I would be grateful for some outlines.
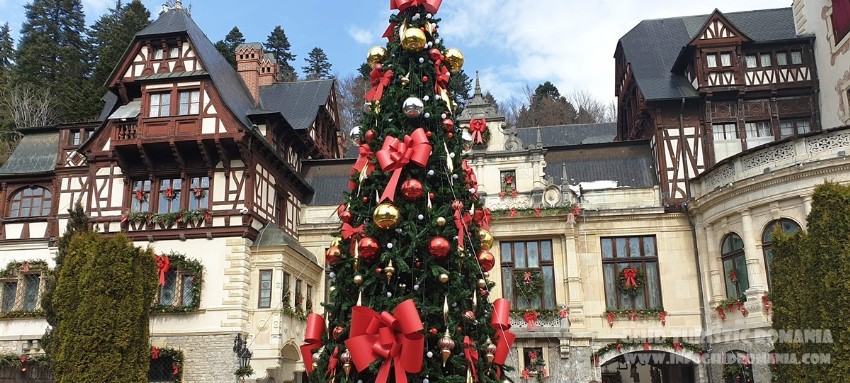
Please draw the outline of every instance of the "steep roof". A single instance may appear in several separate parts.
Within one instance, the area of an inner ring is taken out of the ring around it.
[[[263,112],[272,111],[280,112],[296,131],[306,130],[312,125],[321,107],[326,104],[332,91],[335,80],[322,80],[276,83],[272,85],[261,87],[259,92],[260,106]]]
[[[680,52],[699,32],[711,15],[698,15],[663,19],[643,20],[621,38],[618,44],[623,50],[627,62],[631,64],[635,79],[645,98],[649,101],[696,97],[698,93],[682,74],[670,72]],[[721,14],[736,28],[755,42],[764,42],[797,38],[792,9],[788,8],[769,9],[727,13]]]
[[[42,173],[54,171],[56,166],[59,140],[59,132],[54,128],[49,130],[45,129],[25,134],[12,154],[0,169],[0,175],[17,175]]]
[[[305,178],[308,183],[313,186],[315,191],[309,204],[312,205],[337,205],[343,201],[343,192],[348,191],[348,182],[351,168],[356,160],[353,159],[346,159],[342,160],[321,160],[305,161],[303,164]]]
[[[254,105],[251,95],[238,74],[193,20],[184,8],[172,8],[164,13],[147,27],[136,34],[136,38],[185,33],[189,38],[195,49],[196,54],[203,64],[223,101],[240,122],[249,128],[253,126],[248,117],[248,111],[252,109]]]
[[[538,127],[527,127],[517,129],[517,135],[525,146],[533,146],[537,141],[537,136],[539,132],[541,142],[544,148],[598,143],[613,142],[616,135],[616,123],[596,123],[592,124],[576,124]]]
[[[566,166],[567,184],[576,185],[582,182],[605,181],[617,181],[617,187],[650,188],[658,184],[651,147],[647,141],[629,141],[608,144],[601,146],[581,146],[563,150],[549,151],[545,156],[547,164],[546,174],[552,177],[555,184],[562,184],[564,168]]]

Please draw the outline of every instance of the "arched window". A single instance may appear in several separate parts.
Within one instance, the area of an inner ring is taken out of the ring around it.
[[[744,249],[744,245],[741,237],[734,233],[731,233],[724,237],[721,248],[721,253],[727,298],[742,298],[749,285]]]
[[[45,216],[50,213],[52,205],[52,196],[49,190],[42,187],[34,187],[19,189],[10,200],[9,218],[28,217],[34,217]]]
[[[726,352],[725,356],[723,372],[723,381],[726,383],[753,383],[753,379],[752,364],[748,354],[746,352],[737,350]]]
[[[792,220],[785,218],[780,218],[780,219],[772,221],[766,225],[762,238],[762,247],[765,259],[767,279],[768,286],[771,286],[771,266],[773,259],[773,255],[771,246],[772,244],[774,232],[778,229],[785,234],[792,234],[798,232],[802,227]]]

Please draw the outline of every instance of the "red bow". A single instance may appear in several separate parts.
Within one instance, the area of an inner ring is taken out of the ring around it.
[[[328,370],[326,376],[331,377],[335,376],[335,370],[338,364],[338,361],[339,351],[338,347],[335,347],[333,352],[330,357],[328,366]]]
[[[384,172],[393,172],[393,173],[379,201],[387,199],[393,201],[402,169],[410,162],[422,167],[426,166],[429,157],[432,149],[425,132],[423,128],[418,128],[409,135],[405,135],[403,141],[391,136],[386,137],[382,149],[377,152],[376,156],[379,164]]]
[[[304,340],[305,343],[300,347],[306,372],[309,374],[313,371],[312,360],[312,354],[314,350],[320,347],[322,334],[325,330],[325,319],[316,313],[309,313],[307,319]]]
[[[682,351],[683,348],[681,343],[678,341],[674,341],[672,345],[675,351],[678,352]]]
[[[530,331],[535,331],[538,326],[536,322],[537,322],[538,318],[538,314],[537,312],[532,310],[533,311],[526,311],[524,315],[524,318],[527,324],[529,332]]]
[[[726,316],[723,310],[723,308],[722,306],[718,306],[716,309],[716,311],[721,320],[725,320],[726,318]]]
[[[608,311],[606,317],[607,315],[607,320],[609,324],[609,327],[613,327],[614,319],[615,321],[615,316],[614,312]]]
[[[355,236],[361,235],[363,233],[365,225],[363,224],[357,227],[352,226],[347,223],[343,223],[341,231],[342,238],[347,240]]]
[[[439,67],[435,65],[435,70],[437,74],[435,84],[434,90],[436,95],[441,96],[444,100],[448,98],[448,94],[446,92],[450,79],[450,75],[448,70],[445,65],[440,65]]]
[[[509,217],[515,217],[517,216],[517,212],[516,208],[511,208],[509,211]]]
[[[172,372],[173,376],[178,376],[180,373],[180,365],[177,363],[173,363],[172,368]]]
[[[379,101],[383,94],[384,88],[388,86],[394,75],[392,70],[383,71],[381,65],[376,65],[370,73],[370,81],[372,86],[366,93],[364,98],[368,102]]]
[[[531,273],[529,272],[525,272],[524,275],[523,279],[526,284],[530,283],[531,275]]]
[[[151,359],[156,360],[159,358],[160,350],[156,347],[152,347],[151,350]]]
[[[473,140],[476,144],[483,144],[483,138],[482,134],[486,132],[487,130],[486,120],[484,118],[480,119],[473,119],[470,121],[470,125],[469,129],[472,136]]]
[[[370,146],[367,144],[362,144],[359,148],[359,156],[357,160],[351,170],[350,175],[354,175],[362,172],[365,166],[365,174],[370,174],[374,171],[375,165],[373,161],[374,155],[371,150]],[[350,179],[349,182],[349,189],[353,191],[356,186],[354,181]]]
[[[494,363],[500,365],[504,365],[513,343],[516,337],[510,330],[510,301],[503,298],[499,298],[494,301],[493,306],[493,312],[491,320],[491,327],[496,330],[496,343],[497,348],[494,354]]]
[[[636,279],[637,274],[637,270],[633,268],[627,268],[623,270],[623,275],[626,280],[625,285],[628,287],[635,287],[637,286]]]
[[[615,345],[615,347],[617,351],[621,353],[623,348],[623,345],[619,343]]]
[[[474,189],[474,194],[477,199],[478,193],[477,177],[474,170],[468,163],[466,159],[464,159],[461,164],[462,170],[464,171],[465,175],[466,186],[471,189]]]
[[[462,250],[464,247],[464,240],[466,233],[467,228],[467,224],[471,221],[471,217],[468,212],[466,212],[463,206],[463,202],[458,201],[453,202],[454,214],[453,214],[455,226],[458,231],[458,249]]]
[[[648,341],[644,341],[643,344],[643,349],[646,351],[650,350],[650,343],[649,345]]]
[[[406,10],[411,7],[418,6],[423,6],[428,13],[435,14],[437,13],[440,7],[442,0],[391,0],[390,5],[390,10],[398,10],[402,12]]]
[[[475,366],[479,359],[479,354],[474,342],[473,343],[468,336],[464,336],[464,354],[466,359],[469,363],[472,375],[475,382],[479,382],[477,371]]]
[[[662,325],[666,325],[666,321],[667,313],[666,311],[661,311],[659,314],[659,315]]]
[[[563,308],[559,310],[559,317],[562,318],[567,318],[569,312],[567,308]]]
[[[632,310],[629,314],[630,316],[630,320],[632,321],[636,321],[636,318],[637,314],[636,310]]]
[[[165,278],[166,274],[169,270],[170,266],[170,261],[167,255],[159,256],[157,254],[156,259],[157,268],[159,273],[159,285],[162,286],[165,284]]]
[[[483,209],[475,211],[475,220],[478,225],[483,229],[489,231],[489,226],[491,219],[492,214],[488,207]]]
[[[383,311],[380,315],[368,307],[360,306],[353,307],[350,328],[350,338],[344,342],[351,353],[355,367],[361,372],[366,369],[381,356],[383,361],[376,379],[377,383],[385,383],[389,380],[390,369],[395,366],[395,383],[407,383],[407,373],[418,373],[422,369],[424,346],[424,336],[420,333],[424,329],[413,300],[409,299],[398,305],[392,314]]]
[[[140,202],[144,201],[144,191],[140,189],[137,189],[134,191],[136,199]]]

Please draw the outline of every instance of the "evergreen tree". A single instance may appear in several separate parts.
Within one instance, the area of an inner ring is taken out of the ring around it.
[[[517,117],[517,127],[561,125],[575,123],[577,114],[575,108],[565,97],[561,95],[556,86],[547,80],[545,83],[538,85],[533,94],[529,94],[529,101],[528,105],[521,108]]]
[[[113,381],[119,377],[122,382],[147,382],[150,353],[149,338],[149,315],[157,285],[156,270],[153,252],[150,248],[143,250],[134,246],[123,234],[113,237],[104,237],[95,232],[85,232],[72,237],[66,251],[54,294],[53,306],[55,310],[57,323],[51,343],[51,369],[59,383],[96,382]]]
[[[91,79],[92,87],[102,95],[106,90],[104,85],[108,77],[117,65],[123,54],[132,41],[135,34],[146,27],[150,22],[150,13],[140,0],[132,0],[129,4],[123,5],[121,0],[117,0],[113,8],[99,18],[91,28],[89,39],[92,50],[92,56],[94,67]]]
[[[310,383],[356,381],[383,383],[404,381],[461,383],[474,380],[481,383],[499,383],[508,367],[504,366],[513,336],[509,330],[509,301],[489,302],[489,292],[496,284],[487,280],[496,260],[488,250],[493,245],[477,197],[472,170],[465,165],[461,132],[450,110],[460,95],[449,91],[449,101],[442,98],[444,88],[452,89],[437,76],[448,70],[444,60],[428,60],[446,51],[437,31],[403,48],[401,38],[388,42],[382,64],[373,68],[375,78],[386,80],[372,82],[366,99],[372,106],[362,115],[360,141],[362,157],[356,164],[338,216],[343,223],[338,233],[342,240],[326,252],[326,266],[331,272],[331,292],[324,319],[313,313],[308,318],[305,357]],[[409,3],[389,20],[397,25],[417,29],[439,21],[416,16],[437,11],[432,6]],[[365,157],[367,152],[375,153],[376,162]],[[326,318],[330,327],[323,331]],[[316,356],[315,368],[309,361]]]
[[[85,39],[86,32],[85,21],[81,0],[34,0],[29,4],[25,5],[26,19],[22,25],[20,42],[16,59],[15,79],[17,83],[31,86],[36,89],[50,89],[57,97],[63,122],[70,122],[90,120],[97,114],[100,95],[94,95],[87,85],[87,76],[91,73],[87,55],[90,50]]]
[[[451,75],[449,84],[449,88],[457,97],[460,108],[456,113],[459,114],[461,110],[465,107],[468,100],[471,99],[472,87],[472,79],[462,70],[459,71]]]
[[[216,48],[235,69],[236,67],[236,62],[235,53],[236,47],[245,42],[245,39],[238,27],[234,26],[228,33],[223,40],[219,40],[214,44]]]
[[[0,27],[0,143],[5,142],[7,138],[7,132],[13,129],[13,120],[7,106],[2,100],[6,97],[5,95],[7,90],[10,85],[9,78],[13,70],[14,44],[9,25],[10,24],[6,23]],[[0,144],[4,149],[5,145]],[[0,156],[6,157],[1,154]]]
[[[307,65],[303,66],[302,70],[307,80],[326,79],[331,77],[331,70],[332,66],[328,59],[328,58],[323,49],[315,46],[310,52],[305,60]]]
[[[370,82],[370,74],[372,69],[371,68],[367,63],[362,63],[358,69],[357,71],[360,76],[361,79],[368,83]]]
[[[89,219],[84,210],[79,200],[72,209],[68,209],[69,219],[64,232],[57,244],[57,250],[55,258],[55,265],[54,275],[46,280],[44,293],[42,297],[42,307],[44,310],[48,324],[54,327],[57,325],[56,318],[56,313],[52,305],[53,293],[56,287],[56,276],[61,273],[63,266],[66,252],[73,236],[78,233],[90,232]]]
[[[290,51],[291,45],[282,27],[278,25],[273,30],[268,37],[265,46],[266,53],[272,53],[277,60],[280,68],[279,77],[278,81],[297,81],[297,75],[294,68],[290,63],[295,60],[296,56]]]
[[[804,342],[776,342],[775,352],[783,356],[794,355],[800,362],[804,355],[829,355],[831,363],[821,364],[802,363],[794,364],[779,364],[779,382],[832,382],[845,381],[850,374],[850,349],[846,346],[850,336],[850,282],[847,276],[850,271],[850,187],[828,182],[817,187],[814,192],[811,212],[807,219],[807,232],[788,237],[779,232],[774,233],[773,251],[774,257],[771,267],[771,299],[773,303],[773,327],[778,330],[829,330],[830,341]]]

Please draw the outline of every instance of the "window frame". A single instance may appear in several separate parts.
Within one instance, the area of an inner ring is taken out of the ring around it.
[[[13,219],[29,219],[47,217],[51,215],[53,206],[53,199],[52,192],[46,187],[39,185],[28,185],[14,189],[14,193],[12,193],[8,200],[8,208],[6,212],[6,217]],[[38,213],[34,214],[36,200],[38,203]],[[40,194],[32,194],[26,195],[27,192],[34,193],[38,190]],[[22,213],[25,209],[29,212],[25,215]],[[28,206],[23,205],[27,202]]]
[[[761,120],[757,121],[749,121],[745,123],[745,133],[747,138],[751,138],[774,137],[770,120]],[[751,135],[752,131],[756,133],[755,135]]]
[[[554,260],[555,256],[554,241],[550,239],[519,239],[512,241],[500,241],[501,269],[503,273],[502,290],[502,295],[511,301],[513,307],[517,309],[529,308],[541,310],[555,310],[558,304]],[[543,290],[537,302],[526,302],[518,297],[513,285],[507,286],[505,271],[510,268],[510,280],[513,284],[514,277],[518,272],[529,271],[539,272],[544,279]],[[529,267],[529,246],[533,242],[537,247],[537,267]],[[516,250],[521,242],[524,253],[524,267],[517,267],[517,257]],[[545,268],[551,270],[552,276],[551,286],[547,286]],[[548,243],[549,253],[549,260],[544,259],[544,243]],[[550,302],[546,302],[546,294],[548,288],[552,298]],[[506,245],[510,250],[510,254],[505,254]]]
[[[187,210],[209,209],[211,201],[210,194],[212,183],[211,177],[205,175],[194,177],[190,176],[188,181],[189,193],[188,201],[186,207]],[[199,199],[196,193],[196,189],[199,189],[203,196]]]
[[[271,308],[273,280],[273,269],[260,269],[258,276],[258,298],[257,305],[258,309],[267,309]],[[267,276],[267,280],[264,280],[264,276]]]
[[[500,191],[503,193],[512,193],[517,190],[516,183],[517,185],[516,169],[510,169],[508,170],[500,170]],[[507,183],[507,177],[511,177],[511,183]]]
[[[740,140],[738,130],[737,123],[733,122],[721,122],[717,123],[712,123],[712,135],[713,141],[723,141]],[[731,138],[729,137],[730,133],[735,135]],[[722,134],[718,136],[718,130]]]
[[[175,87],[171,89],[145,89],[145,96],[147,101],[146,118],[183,118],[195,116],[199,116],[202,112],[203,100],[204,95],[200,87],[196,85],[189,86]],[[181,96],[184,94],[190,94],[187,104],[187,113],[181,113],[182,101]],[[168,97],[168,104],[163,104],[162,99],[166,94]],[[197,96],[196,100],[191,99],[193,95]],[[197,107],[197,111],[192,109]],[[155,109],[157,114],[153,113]]]
[[[771,285],[771,266],[773,259],[772,247],[774,230],[778,227],[785,235],[792,235],[802,230],[802,227],[795,221],[789,218],[782,217],[769,221],[765,226],[762,235],[761,246],[764,258],[767,283],[769,289]],[[786,230],[786,223],[788,226],[789,230]]]
[[[0,278],[0,318],[5,314],[20,312],[25,312],[29,313],[41,311],[42,296],[45,280],[45,271],[41,269],[27,271],[17,271],[12,274]],[[30,282],[34,279],[36,281],[34,294],[32,291]],[[10,291],[7,286],[14,286]]]
[[[191,290],[189,291],[189,295],[186,294],[186,277],[190,277],[190,290],[194,285],[195,281],[195,277],[192,273],[178,269],[172,268],[167,271],[165,278],[167,282],[163,285],[159,286],[154,301],[154,305],[170,307],[191,307],[193,306]],[[173,290],[173,296],[170,303],[163,303],[163,292],[165,292],[168,285],[168,280],[173,280],[173,287],[168,289]],[[191,300],[187,303],[187,299]]]
[[[808,133],[812,131],[812,123],[811,118],[790,118],[786,119],[782,119],[779,121],[780,125],[780,137],[783,138],[795,136],[802,134]],[[793,130],[793,133],[785,134],[786,130],[787,129]],[[806,127],[801,133],[801,128],[803,125],[804,122]]]
[[[742,239],[736,232],[730,232],[725,235],[721,241],[721,262],[723,270],[723,276],[725,291],[725,296],[729,299],[742,299],[746,290],[750,288],[749,275],[746,266],[746,256],[745,247]],[[736,281],[731,281],[730,274],[732,270],[736,270]],[[735,237],[740,244],[740,248],[735,248]],[[744,276],[746,283],[743,287],[741,276]],[[731,244],[727,252],[727,242]],[[731,264],[732,268],[726,268]],[[731,261],[728,265],[727,266],[727,261]],[[729,295],[734,292],[734,296]],[[740,258],[741,262],[737,263]],[[743,268],[739,269],[742,264]]]
[[[183,210],[182,195],[183,197],[183,179],[178,177],[179,178],[166,178],[158,179],[157,207],[156,211],[160,214],[176,213]],[[170,188],[174,194],[174,197],[170,199],[166,196],[166,192]],[[176,182],[177,186],[174,186]]]
[[[652,310],[663,307],[663,296],[661,286],[661,274],[658,253],[658,240],[655,234],[649,235],[607,236],[600,237],[600,255],[603,272],[603,280],[605,304],[607,309],[620,310]],[[632,307],[624,307],[624,296],[616,284],[623,269],[629,266],[637,268],[646,278],[643,288],[643,308],[638,308],[636,300],[640,295],[631,296],[627,295]],[[657,280],[653,283],[657,286],[658,307],[651,307],[649,275],[646,266],[651,263],[655,264]],[[607,264],[614,264],[614,286],[613,291],[609,291],[608,285],[605,274],[605,268]],[[638,239],[637,249],[641,252],[639,256],[632,256],[631,252],[632,248],[630,244],[633,239]],[[626,240],[624,248],[628,254],[621,257],[617,249],[619,240]],[[654,255],[649,256],[645,255],[647,238],[652,238],[652,251]],[[606,258],[604,241],[610,241],[611,256]],[[610,307],[608,300],[610,293],[615,299],[616,307]]]
[[[172,91],[152,91],[148,93],[148,99],[147,118],[165,118],[174,116],[171,111],[172,107]],[[163,96],[167,96],[168,100],[167,104],[163,103]],[[156,110],[156,114],[154,114],[154,110]]]
[[[177,111],[176,116],[200,115],[200,88],[193,88],[191,89],[177,89]],[[188,98],[184,104],[183,96],[188,94]],[[183,106],[186,105],[186,113],[183,112]]]

